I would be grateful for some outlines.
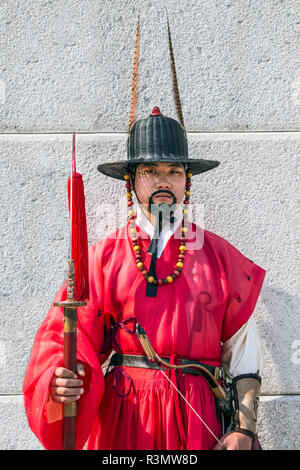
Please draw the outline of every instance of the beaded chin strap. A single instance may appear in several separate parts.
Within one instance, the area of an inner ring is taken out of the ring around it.
[[[137,233],[136,228],[132,197],[132,185],[129,174],[125,174],[124,178],[126,182],[127,197],[128,215],[130,233],[133,246],[133,250],[135,254],[136,263],[137,267],[141,272],[147,282],[158,286],[162,286],[171,283],[179,276],[182,271],[184,262],[186,248],[185,243],[185,238],[187,230],[186,223],[188,216],[188,206],[190,202],[191,189],[191,181],[192,173],[188,170],[186,174],[186,180],[185,195],[183,211],[183,219],[181,231],[181,239],[176,267],[170,275],[162,279],[158,279],[153,276],[150,276],[142,260],[142,256]]]

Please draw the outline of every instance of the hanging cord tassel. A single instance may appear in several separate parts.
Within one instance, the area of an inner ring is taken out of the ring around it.
[[[68,183],[68,191],[69,211],[72,212],[72,236],[71,257],[74,261],[75,271],[74,300],[88,300],[89,296],[88,260],[88,243],[86,217],[84,189],[82,175],[76,172],[75,145],[75,133],[73,133],[73,145],[72,168],[72,177],[69,178]],[[72,209],[70,203],[72,193]]]

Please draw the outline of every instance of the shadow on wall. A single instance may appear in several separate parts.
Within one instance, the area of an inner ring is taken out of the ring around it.
[[[263,381],[262,392],[265,395],[300,394],[300,319],[299,315],[300,305],[300,298],[295,295],[294,296],[282,290],[266,284],[263,286],[256,310],[256,316],[258,328],[262,343],[264,358],[264,368],[262,374]]]
[[[259,409],[258,420],[258,432],[263,449],[268,450],[295,450],[300,448],[299,424],[300,408],[300,319],[299,314],[300,298],[285,291],[266,284],[262,289],[255,313],[258,328],[262,343],[264,359],[264,368],[262,374],[262,396]]]

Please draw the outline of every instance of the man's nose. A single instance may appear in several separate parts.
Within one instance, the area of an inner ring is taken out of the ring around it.
[[[158,189],[162,188],[166,189],[170,189],[171,187],[170,181],[169,180],[167,176],[168,175],[158,175],[158,177],[156,185]]]

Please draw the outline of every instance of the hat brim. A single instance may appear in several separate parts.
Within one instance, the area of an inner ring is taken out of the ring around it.
[[[100,164],[97,167],[98,171],[105,175],[116,179],[123,180],[125,175],[129,170],[129,165],[149,162],[152,160],[131,159],[133,160],[124,160],[115,162]],[[168,159],[164,159],[159,162],[165,163],[179,163],[188,164],[191,172],[195,175],[208,171],[218,166],[220,163],[219,161],[200,159],[183,159],[182,161],[178,160],[174,161],[172,158]],[[156,159],[155,162],[158,162]]]

